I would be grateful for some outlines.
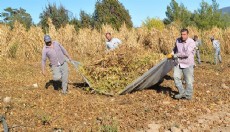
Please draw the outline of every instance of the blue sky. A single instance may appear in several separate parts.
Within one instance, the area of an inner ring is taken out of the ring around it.
[[[62,4],[66,9],[73,13],[73,16],[76,16],[78,19],[80,10],[84,10],[88,13],[92,14],[94,10],[95,2],[98,0],[0,0],[0,12],[2,12],[5,8],[9,7],[16,8],[21,8],[19,7],[26,9],[27,12],[31,14],[32,17],[34,22],[37,23],[39,22],[39,15],[43,10],[48,3],[55,3],[58,5]],[[125,7],[125,8],[129,10],[130,15],[131,15],[134,26],[140,26],[143,21],[148,17],[157,17],[161,19],[166,18],[165,14],[166,8],[169,4],[171,0],[119,0]],[[179,3],[183,3],[190,11],[193,11],[197,9],[202,0],[175,0]],[[230,0],[217,0],[221,8],[225,7],[230,6]],[[205,0],[206,2],[211,3],[211,0]]]

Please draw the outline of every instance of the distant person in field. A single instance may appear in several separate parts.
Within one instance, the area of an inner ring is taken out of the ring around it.
[[[219,63],[217,62],[222,63],[221,52],[220,44],[219,40],[215,40],[215,39],[216,38],[212,37],[210,38],[213,45],[214,51],[215,52],[214,59],[214,64],[215,64]]]
[[[112,33],[106,33],[105,36],[107,40],[106,42],[106,46],[108,50],[112,50],[118,48],[118,45],[122,43],[121,40],[120,40],[117,38],[113,38],[111,34]]]
[[[68,66],[66,60],[66,56],[70,61],[71,59],[65,48],[59,43],[56,41],[52,41],[50,36],[49,35],[45,35],[44,38],[45,46],[43,47],[42,54],[42,73],[45,77],[46,75],[46,69],[45,71],[46,59],[48,58],[50,62],[51,70],[52,68],[53,80],[54,81],[53,84],[55,89],[57,89],[58,82],[62,81],[62,93],[65,94],[67,93],[68,77]]]
[[[168,54],[166,58],[170,59],[174,58],[178,62],[174,67],[174,81],[177,88],[178,88],[179,94],[175,95],[175,98],[178,99],[184,98],[188,100],[191,100],[193,95],[193,90],[194,72],[194,67],[195,63],[194,61],[195,49],[196,45],[193,39],[189,38],[188,36],[189,32],[188,29],[182,29],[181,32],[181,37],[176,40],[175,46],[172,53]],[[182,84],[182,74],[184,77],[186,85],[186,89],[185,90]]]
[[[200,64],[201,64],[200,52],[200,48],[198,47],[200,47],[202,43],[201,44],[201,40],[198,40],[198,36],[196,35],[195,34],[194,39],[196,46],[196,57],[199,65]]]

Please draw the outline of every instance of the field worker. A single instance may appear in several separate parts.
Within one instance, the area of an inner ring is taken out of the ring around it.
[[[196,57],[199,65],[200,63],[201,65],[200,52],[199,47],[200,47],[202,43],[201,44],[201,40],[198,40],[198,36],[196,35],[194,35],[194,39],[196,46]]]
[[[65,94],[67,93],[68,77],[68,66],[66,60],[66,56],[71,62],[71,59],[69,55],[65,49],[62,45],[55,41],[52,41],[50,36],[49,35],[45,35],[44,38],[45,46],[43,47],[42,54],[42,73],[45,77],[46,75],[45,66],[46,62],[46,58],[48,57],[52,71],[54,84],[53,84],[55,89],[57,89],[58,82],[62,81],[62,93]]]
[[[210,38],[213,45],[214,51],[215,52],[214,59],[214,64],[217,64],[217,62],[221,63],[222,62],[221,53],[220,42],[219,41],[214,39],[214,37],[212,37]]]
[[[168,54],[167,57],[169,59],[173,58],[177,60],[178,64],[177,63],[174,67],[174,81],[177,88],[178,88],[179,94],[175,95],[175,99],[179,99],[184,98],[188,100],[190,100],[192,99],[193,91],[194,71],[194,67],[195,63],[194,61],[195,49],[196,46],[194,40],[188,37],[189,32],[188,29],[182,29],[181,32],[181,37],[176,40],[175,46],[172,53]],[[183,88],[182,81],[181,79],[183,74],[186,84],[186,89]]]
[[[105,36],[107,40],[106,42],[106,46],[108,50],[112,50],[118,48],[118,45],[122,43],[121,40],[120,40],[117,38],[112,38],[111,33],[106,33]]]

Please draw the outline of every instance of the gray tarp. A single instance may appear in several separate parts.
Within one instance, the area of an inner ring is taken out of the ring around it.
[[[170,59],[171,60],[165,59],[145,73],[133,82],[126,87],[120,94],[121,95],[123,95],[132,92],[145,89],[145,88],[149,88],[154,85],[158,83],[167,73],[171,71],[174,65],[174,61]]]
[[[6,122],[6,120],[4,116],[0,115],[0,122],[2,122],[4,132],[8,132],[9,130],[8,126]]]
[[[174,65],[174,61],[170,59],[171,60],[165,59],[160,62],[160,63],[153,67],[137,79],[126,87],[120,94],[121,95],[122,95],[136,91],[145,89],[150,87],[158,83],[167,73],[171,71]],[[80,64],[80,62],[76,61],[71,61],[71,62],[75,67],[78,72],[82,77],[86,83],[87,83],[89,87],[93,89],[91,86],[90,82],[87,80],[85,76],[78,71],[78,67]]]
[[[81,63],[77,61],[73,61],[72,59],[71,63],[73,64],[77,71],[81,76],[90,88],[91,86],[90,82],[86,79],[86,78],[78,69],[78,68],[81,64]]]

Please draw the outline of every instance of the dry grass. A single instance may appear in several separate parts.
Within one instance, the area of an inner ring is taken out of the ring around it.
[[[131,29],[127,29],[125,24],[120,28],[119,32],[115,30],[108,25],[104,25],[100,31],[88,29],[80,29],[79,32],[75,32],[74,26],[70,25],[63,27],[57,31],[50,21],[49,28],[49,33],[52,38],[60,42],[68,51],[74,60],[80,61],[84,66],[84,72],[95,88],[109,92],[116,93],[121,90],[132,81],[155,64],[164,57],[163,54],[170,53],[174,45],[176,38],[180,35],[178,27],[175,24],[167,27],[161,31],[154,29],[151,31],[145,28]],[[11,61],[23,61],[40,62],[41,58],[41,51],[44,44],[43,39],[44,35],[40,27],[33,27],[28,31],[19,23],[15,23],[15,28],[11,31],[6,25],[1,25],[0,36],[0,41],[1,43],[0,48],[1,56],[5,58],[14,59]],[[201,49],[203,54],[208,54],[212,53],[212,45],[209,39],[213,35],[220,40],[223,53],[229,54],[230,50],[229,42],[230,40],[230,29],[223,30],[216,28],[209,31],[201,32],[193,27],[189,27],[190,35],[192,38],[195,34],[202,37],[203,45]],[[107,52],[105,48],[105,39],[104,34],[107,32],[111,32],[114,37],[121,39],[123,43],[121,48],[110,53]]]
[[[101,31],[94,30],[88,29],[82,29],[77,33],[72,25],[68,25],[56,31],[54,26],[50,23],[49,29],[49,33],[53,39],[58,41],[65,46],[73,57],[73,58],[85,63],[88,63],[84,60],[91,60],[92,56],[98,56],[105,52],[105,46],[104,44],[105,40],[104,36],[105,32],[111,32],[114,37],[120,38],[127,47],[136,47],[138,48],[143,47],[146,49],[156,53],[166,53],[170,52],[174,44],[176,38],[180,35],[178,27],[172,25],[166,28],[162,31],[157,30],[147,31],[149,30],[144,28],[132,29],[127,29],[124,24],[119,31],[119,32],[113,29],[108,25],[104,25]],[[14,54],[16,55],[15,57],[21,60],[25,60],[40,61],[41,51],[44,44],[43,39],[44,34],[40,27],[33,27],[27,32],[20,23],[16,23],[15,28],[11,31],[8,27],[4,25],[0,25],[0,38],[1,44],[0,46],[1,56],[11,57],[12,52],[11,48],[18,44],[18,47]],[[230,48],[229,44],[230,38],[230,29],[221,30],[223,29],[214,28],[209,31],[201,32],[194,27],[190,27],[190,36],[197,35],[203,40],[204,46],[204,50],[209,53],[212,51],[212,46],[209,38],[214,35],[221,43],[223,53],[229,54]]]
[[[155,90],[146,90],[123,96],[107,97],[90,94],[81,90],[76,85],[69,85],[70,93],[66,96],[61,95],[59,91],[55,91],[51,88],[47,89],[43,88],[49,77],[52,78],[50,73],[47,78],[42,76],[40,69],[41,51],[44,44],[43,39],[44,35],[40,27],[32,27],[28,32],[18,23],[16,23],[16,28],[11,31],[8,26],[0,25],[0,60],[1,64],[0,71],[0,86],[1,90],[0,95],[0,100],[7,96],[12,98],[11,102],[7,104],[0,102],[0,113],[6,115],[7,122],[12,131],[52,131],[58,128],[68,131],[96,131],[112,129],[120,131],[133,131],[145,129],[150,122],[155,121],[163,125],[164,129],[170,128],[173,124],[177,123],[182,125],[189,126],[189,124],[183,124],[183,119],[194,123],[197,116],[204,115],[208,110],[212,112],[218,111],[221,105],[225,104],[229,105],[229,89],[221,89],[221,83],[225,82],[226,85],[230,86],[229,67],[230,60],[225,59],[222,67],[205,64],[195,70],[195,78],[194,89],[195,87],[194,101],[190,102],[183,100],[178,101],[171,98],[177,90],[176,89],[172,80],[166,80],[160,87]],[[150,31],[142,28],[128,30],[124,25],[118,32],[107,25],[103,26],[101,31],[86,29],[82,29],[77,33],[72,25],[68,25],[56,31],[53,25],[50,25],[50,35],[64,45],[74,60],[78,60],[86,66],[92,65],[94,69],[96,62],[106,62],[106,68],[113,68],[119,66],[124,66],[127,62],[118,63],[120,54],[125,54],[124,60],[133,59],[132,67],[137,60],[142,68],[131,67],[131,74],[136,73],[135,70],[142,72],[146,70],[157,62],[165,54],[170,52],[174,44],[175,39],[179,36],[179,29],[175,26],[166,27],[163,31],[154,30]],[[230,29],[222,30],[215,28],[209,31],[201,32],[191,26],[190,31],[190,36],[197,34],[202,37],[204,44],[201,52],[208,54],[212,52],[212,46],[208,38],[214,34],[216,38],[220,40],[223,53],[229,54],[230,50],[229,44],[230,38]],[[123,41],[123,45],[119,49],[106,54],[104,42],[104,33],[108,31]],[[80,82],[80,76],[76,73],[74,68],[70,65],[70,82]],[[140,59],[151,56],[147,64],[139,62]],[[38,83],[38,88],[33,87],[33,83]],[[165,102],[170,102],[170,105],[161,105]],[[100,65],[95,68],[99,68],[104,65]],[[100,69],[99,72],[93,71],[95,73],[101,73]],[[115,92],[120,90],[115,88]],[[130,75],[128,79],[132,79]]]
[[[90,64],[86,65],[84,65],[81,69],[82,73],[88,78],[90,83],[91,83],[93,88],[105,93],[115,94],[120,92],[129,84],[151,68],[161,60],[164,58],[164,55],[155,53],[148,51],[144,52],[145,48],[128,47],[124,45],[115,50],[104,54],[101,54],[101,56],[94,57],[94,59]]]
[[[40,62],[22,62],[0,58],[0,60],[3,64],[0,69],[0,85],[1,89],[0,96],[0,113],[6,115],[6,119],[11,131],[52,131],[56,128],[64,129],[64,131],[91,131],[96,132],[102,130],[112,129],[124,132],[142,130],[146,128],[153,121],[163,125],[163,129],[167,130],[168,129],[176,124],[187,127],[191,125],[183,121],[183,119],[192,123],[197,123],[196,118],[207,113],[207,111],[214,112],[220,110],[221,106],[225,105],[229,106],[230,94],[229,89],[225,89],[221,88],[221,83],[225,82],[226,86],[230,86],[229,68],[230,60],[225,59],[221,67],[204,63],[200,66],[196,67],[195,71],[194,96],[194,101],[176,100],[170,97],[175,94],[177,90],[172,80],[164,80],[163,84],[154,88],[153,90],[146,90],[137,92],[123,96],[108,97],[95,94],[90,94],[73,85],[69,85],[69,89],[70,93],[66,96],[63,96],[59,91],[55,91],[52,87],[45,89],[44,86],[50,76],[46,78],[41,75],[40,70]],[[72,66],[70,66],[71,73],[69,79],[72,82],[79,82]],[[7,104],[1,100],[7,96],[12,98],[11,102]],[[38,83],[38,88],[33,87],[33,83]],[[168,76],[172,76],[171,72]]]

